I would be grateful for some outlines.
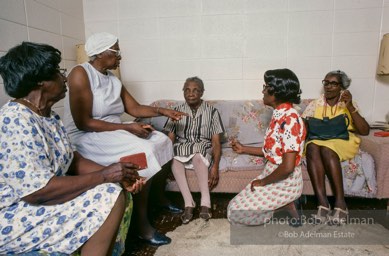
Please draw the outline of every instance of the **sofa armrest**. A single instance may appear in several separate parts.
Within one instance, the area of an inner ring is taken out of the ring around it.
[[[375,130],[371,130],[369,135],[365,136],[360,136],[361,140],[361,144],[360,146],[362,150],[368,153],[373,157],[375,164],[376,169],[377,191],[377,198],[389,198],[389,161],[388,157],[389,153],[389,137],[378,137],[374,136]]]

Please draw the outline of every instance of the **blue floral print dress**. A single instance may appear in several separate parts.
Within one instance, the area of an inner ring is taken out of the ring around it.
[[[74,199],[64,203],[55,205],[32,205],[21,199],[46,186],[53,176],[65,176],[73,157],[73,152],[60,117],[53,111],[49,117],[41,117],[23,105],[15,102],[9,102],[0,109],[0,250],[0,255],[7,254],[14,254],[38,251],[50,253],[54,252],[68,254],[73,253],[87,241],[100,227],[106,219],[114,205],[122,188],[118,184],[108,183],[100,185],[83,193]]]

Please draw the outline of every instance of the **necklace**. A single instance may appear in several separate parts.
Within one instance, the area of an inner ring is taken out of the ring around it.
[[[333,106],[330,106],[330,110],[333,117],[336,114],[337,110],[340,97],[339,97],[336,102],[335,105],[335,109],[333,112]],[[327,107],[328,104],[326,99],[324,96],[324,102],[323,117],[326,117]]]
[[[28,103],[34,107],[38,112],[38,115],[39,113],[42,117],[43,115],[41,109],[36,105],[29,100],[25,98],[20,98],[20,100],[21,100]]]

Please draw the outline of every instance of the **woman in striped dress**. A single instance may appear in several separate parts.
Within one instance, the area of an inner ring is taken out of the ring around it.
[[[183,88],[185,103],[175,108],[178,111],[188,114],[179,121],[169,120],[165,126],[165,130],[169,132],[169,138],[173,141],[174,157],[172,164],[172,170],[185,202],[185,210],[181,218],[183,223],[186,224],[192,219],[195,206],[188,184],[185,174],[185,168],[194,170],[196,174],[200,189],[201,195],[201,204],[200,217],[207,220],[211,217],[211,212],[210,191],[217,185],[219,177],[219,164],[221,156],[221,143],[220,134],[224,133],[224,128],[218,110],[201,99],[203,95],[204,89],[203,81],[197,77],[191,77],[186,80]]]

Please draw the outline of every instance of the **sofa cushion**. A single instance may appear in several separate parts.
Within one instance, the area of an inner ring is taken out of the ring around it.
[[[264,158],[262,157],[255,156],[244,154],[238,154],[233,151],[231,147],[224,147],[226,148],[222,148],[222,155],[219,166],[219,170],[220,172],[229,171],[244,171],[248,170],[255,171],[259,171],[263,170],[265,162]]]
[[[264,136],[272,115],[272,108],[265,106],[262,100],[215,100],[206,102],[218,109],[226,132],[222,135],[222,149],[223,153],[221,158],[219,170],[224,171],[257,170],[262,170],[264,166],[264,158],[247,155],[239,155],[232,151],[230,145],[231,139],[238,139],[243,145],[258,146],[263,146]],[[167,119],[165,116],[160,116],[156,117],[136,119],[139,121],[150,124],[158,131],[162,131]],[[159,100],[152,103],[151,106],[158,107],[168,108],[172,109],[176,106],[185,102],[181,100]],[[302,113],[311,100],[303,100],[300,104],[295,106],[298,111]]]
[[[226,131],[223,136],[222,155],[218,170],[225,173],[221,177],[221,181],[225,180],[223,176],[234,177],[235,181],[228,181],[223,189],[218,186],[215,190],[221,192],[236,191],[231,189],[231,184],[240,183],[234,188],[239,188],[238,191],[246,185],[248,181],[260,174],[264,167],[264,158],[243,154],[241,155],[236,153],[232,150],[229,142],[235,138],[245,145],[258,146],[262,146],[265,131],[270,121],[272,113],[272,109],[264,105],[262,100],[216,100],[207,102],[217,108],[221,116]],[[347,195],[370,197],[374,197],[377,191],[374,163],[373,159],[368,153],[361,151],[354,159],[342,162],[342,168],[345,193]],[[157,117],[136,119],[139,121],[150,124],[157,130],[162,131],[167,119],[164,115]],[[183,101],[169,100],[159,100],[150,104],[155,107],[173,108],[179,104],[183,104]],[[311,183],[305,165],[303,169],[304,188],[305,194],[313,194]],[[300,104],[294,106],[300,114],[301,114],[313,99],[303,99]],[[327,181],[327,190],[328,194],[332,194],[331,189]],[[245,178],[240,181],[236,178],[241,176],[237,173],[241,173]]]
[[[259,146],[263,144],[264,134],[267,127],[270,121],[272,113],[272,109],[265,106],[261,100],[215,100],[206,102],[218,109],[226,132],[222,135],[222,148],[223,152],[220,164],[219,171],[235,171],[251,169],[254,170],[261,170],[264,166],[264,162],[262,157],[244,155],[240,155],[233,152],[230,146],[230,142],[233,138],[239,140],[242,144],[254,146]],[[136,120],[150,124],[157,130],[162,131],[167,119],[164,115],[159,117],[143,118]],[[183,101],[165,100],[160,100],[150,104],[155,107],[173,108],[178,105],[183,103]]]

